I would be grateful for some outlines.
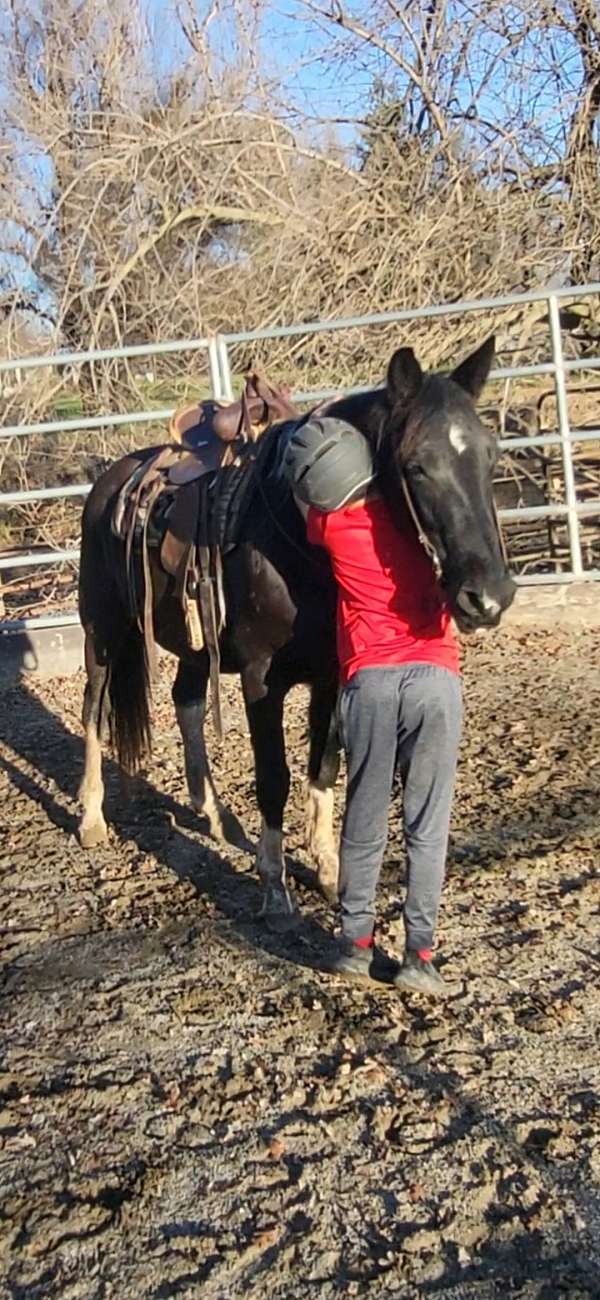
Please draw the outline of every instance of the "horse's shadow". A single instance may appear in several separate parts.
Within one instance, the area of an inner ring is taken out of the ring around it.
[[[226,928],[228,940],[313,969],[324,969],[332,952],[332,940],[316,918],[302,909],[295,927],[280,933],[268,929],[260,916],[262,891],[249,850],[253,847],[233,812],[227,821],[231,842],[210,840],[204,820],[177,799],[153,785],[144,775],[125,781],[116,763],[105,755],[103,769],[111,838],[133,841],[142,853],[151,854],[179,879],[191,882],[198,894],[213,901],[221,915],[214,925]],[[16,790],[28,797],[42,809],[49,821],[71,838],[77,835],[78,816],[68,804],[75,800],[84,765],[84,743],[24,682],[16,690],[19,708],[11,709],[6,695],[0,713],[0,741],[15,757],[0,757],[0,765]],[[303,896],[316,888],[316,876],[300,861],[288,858],[288,868]],[[103,854],[114,853],[114,840],[108,847],[91,850],[100,862]],[[35,770],[35,775],[21,768],[19,759]],[[55,795],[54,786],[66,796],[65,804]]]

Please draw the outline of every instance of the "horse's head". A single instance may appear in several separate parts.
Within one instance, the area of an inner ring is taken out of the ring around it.
[[[394,353],[388,368],[383,417],[378,438],[382,463],[384,489],[391,505],[405,489],[420,528],[436,556],[449,605],[462,631],[495,626],[514,598],[515,588],[503,556],[493,498],[493,476],[498,452],[496,435],[479,420],[474,404],[487,379],[495,351],[492,337],[448,376],[424,374],[411,348],[402,348]]]

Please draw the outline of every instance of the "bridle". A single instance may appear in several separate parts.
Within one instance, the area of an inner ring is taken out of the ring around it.
[[[440,579],[442,575],[442,565],[436,550],[422,525],[417,512],[405,474],[401,473],[401,485],[406,505],[417,534],[418,540],[431,561],[436,578]],[[493,500],[492,508],[498,543],[504,564],[508,568],[508,553],[499,515],[495,500]]]
[[[416,531],[418,539],[422,547],[430,559],[434,570],[436,578],[440,578],[442,574],[442,566],[436,550],[422,526],[417,513],[407,481],[406,477],[403,473],[401,476],[401,484],[406,505]]]

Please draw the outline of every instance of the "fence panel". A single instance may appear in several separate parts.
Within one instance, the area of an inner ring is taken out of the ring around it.
[[[600,441],[600,429],[570,429],[567,384],[569,374],[600,369],[600,357],[565,359],[560,318],[560,301],[600,295],[600,282],[577,287],[554,288],[492,299],[471,300],[359,317],[310,322],[164,343],[56,354],[0,361],[0,374],[118,359],[139,358],[202,351],[207,354],[211,393],[218,400],[230,400],[235,392],[230,350],[239,344],[424,320],[543,303],[547,303],[552,361],[494,369],[490,380],[529,379],[546,375],[553,378],[559,432],[500,439],[500,448],[507,451],[560,448],[564,486],[564,499],[547,505],[500,509],[500,517],[508,524],[544,519],[566,522],[570,567],[558,573],[532,573],[518,579],[523,585],[599,580],[600,568],[583,568],[580,526],[588,516],[600,515],[600,498],[583,501],[578,499],[573,453],[573,444]],[[172,406],[123,414],[106,414],[70,420],[54,420],[0,427],[0,443],[33,435],[46,436],[167,421],[174,410]],[[0,492],[0,508],[86,496],[92,485],[84,482],[58,487],[29,488]],[[77,547],[0,553],[0,572],[77,561]],[[69,613],[1,621],[0,631],[75,623],[78,616]],[[294,393],[296,402],[306,405],[335,396],[338,390],[324,388]],[[362,388],[347,388],[345,392],[360,392]]]

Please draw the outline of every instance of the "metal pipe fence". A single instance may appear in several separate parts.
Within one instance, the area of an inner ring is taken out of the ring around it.
[[[600,281],[581,286],[541,289],[525,293],[331,320],[302,322],[256,330],[231,332],[191,339],[78,352],[64,352],[0,361],[0,374],[34,369],[75,366],[88,362],[157,356],[195,351],[206,352],[212,397],[218,400],[231,400],[234,394],[230,349],[240,343],[365,328],[543,303],[547,303],[552,361],[497,368],[490,373],[490,380],[524,379],[547,375],[554,379],[559,432],[500,439],[501,450],[561,447],[565,500],[544,506],[529,506],[500,510],[500,518],[508,522],[548,518],[566,521],[571,568],[560,573],[536,574],[517,579],[524,585],[600,580],[600,569],[584,569],[581,546],[581,520],[600,513],[600,500],[578,501],[573,456],[573,443],[600,441],[600,429],[570,429],[567,383],[568,375],[600,368],[600,357],[567,360],[564,355],[560,317],[560,301],[600,296]],[[10,439],[168,422],[175,408],[170,406],[140,411],[0,426],[0,444]],[[90,482],[63,486],[0,492],[0,506],[17,506],[29,503],[83,497],[92,489]],[[0,571],[77,561],[79,551],[75,548],[0,554]],[[67,613],[0,622],[0,631],[77,623],[77,615]],[[306,405],[336,396],[340,389],[318,389],[293,393],[294,401]],[[346,388],[347,393],[365,391],[364,387]]]

